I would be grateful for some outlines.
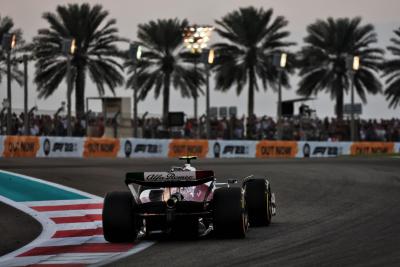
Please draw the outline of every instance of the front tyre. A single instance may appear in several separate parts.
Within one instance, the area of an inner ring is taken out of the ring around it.
[[[102,216],[103,228],[103,234],[105,239],[109,242],[117,243],[124,242],[130,242],[134,241],[137,237],[139,229],[139,224],[137,219],[135,215],[136,203],[131,193],[129,192],[111,192],[106,194],[104,201]]]
[[[214,209],[213,214],[213,225],[216,236],[221,237],[227,237],[244,238],[248,227],[245,199],[241,188],[220,188],[214,191],[213,200]]]

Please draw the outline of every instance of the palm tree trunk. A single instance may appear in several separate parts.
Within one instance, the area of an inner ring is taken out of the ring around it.
[[[85,95],[85,79],[84,66],[82,66],[78,64],[76,67],[75,89],[75,105],[76,117],[81,117],[84,115]]]
[[[336,113],[338,121],[343,119],[343,109],[344,95],[343,88],[337,88],[336,93],[337,91],[336,98]]]
[[[169,73],[165,73],[164,79],[164,83],[163,102],[163,115],[162,113],[163,119],[163,124],[166,130],[168,126],[168,119],[169,107],[170,89],[170,75]]]
[[[255,75],[254,70],[255,69],[251,68],[249,70],[249,80],[248,99],[248,115],[247,132],[246,134],[248,139],[251,139],[252,137],[253,120],[252,117],[254,113],[254,91]]]
[[[248,117],[251,117],[254,113],[254,89],[255,77],[254,70],[255,69],[251,68],[249,70],[249,83],[248,100]]]

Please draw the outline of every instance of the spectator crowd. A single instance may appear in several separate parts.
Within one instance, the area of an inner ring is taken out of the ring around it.
[[[288,140],[329,141],[346,141],[350,140],[350,120],[346,119],[345,120],[295,117],[284,118],[282,122],[282,140]],[[246,117],[238,118],[232,117],[229,119],[212,120],[210,136],[213,139],[248,139],[259,140],[263,139],[270,140],[276,140],[278,135],[278,126],[276,121],[272,118],[267,116],[259,117],[254,116],[246,120]],[[360,119],[356,123],[357,140],[364,141],[400,141],[400,119],[380,120],[366,120]],[[199,130],[195,120],[187,120],[184,129],[184,136],[188,138],[195,138],[199,132],[201,137],[205,137],[205,120],[200,120]]]
[[[348,119],[340,120],[327,118],[323,119],[297,116],[289,118],[284,118],[282,122],[282,140],[334,141],[345,141],[350,140],[350,123]],[[277,140],[277,122],[271,117],[266,116],[260,117],[253,116],[249,118],[241,117],[241,118],[234,117],[210,120],[210,139],[232,139],[239,140],[243,139],[258,140],[262,139],[271,140]],[[139,136],[145,138],[206,138],[206,121],[204,116],[198,120],[187,118],[183,127],[176,127],[166,130],[160,118],[146,118],[138,120]],[[357,140],[364,141],[400,141],[400,119],[378,120],[369,120],[359,119],[356,124]],[[67,121],[66,116],[52,115],[44,115],[30,114],[28,131],[30,135],[39,136],[67,136]],[[117,127],[117,122],[112,119],[105,120],[101,115],[92,116],[87,119],[79,119],[72,117],[72,136],[85,136],[87,132],[91,136],[103,136],[106,127]],[[12,117],[12,124],[11,131],[12,135],[24,135],[24,113],[18,115],[14,113]],[[7,117],[0,113],[1,131],[2,136],[6,134]],[[87,128],[91,129],[89,133]]]

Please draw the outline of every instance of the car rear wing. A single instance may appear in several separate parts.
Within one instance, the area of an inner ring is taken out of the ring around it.
[[[214,180],[214,171],[204,170],[206,171],[184,171],[162,172],[137,172],[127,173],[125,181],[126,185],[137,184],[142,186],[161,187],[187,187],[194,186],[206,183]]]

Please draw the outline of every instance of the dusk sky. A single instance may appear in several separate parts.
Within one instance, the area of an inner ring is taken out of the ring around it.
[[[384,48],[388,45],[394,30],[400,27],[399,15],[400,5],[400,0],[339,0],[335,1],[321,0],[258,0],[248,1],[230,0],[218,1],[214,0],[192,1],[175,0],[161,1],[150,0],[142,1],[115,1],[84,1],[93,4],[100,3],[110,12],[109,18],[117,18],[117,26],[122,36],[135,41],[137,25],[157,18],[187,18],[190,23],[213,25],[215,20],[238,8],[252,5],[256,7],[273,8],[275,15],[284,15],[289,21],[288,30],[292,33],[288,40],[297,42],[295,49],[299,49],[306,32],[306,26],[319,18],[336,17],[347,17],[362,16],[364,24],[369,23],[374,24],[379,40],[378,46]],[[54,12],[57,5],[78,2],[76,1],[36,0],[0,0],[0,15],[13,18],[15,26],[22,29],[26,40],[30,41],[39,28],[47,27],[46,23],[41,17],[42,13],[49,11]],[[383,95],[374,96],[370,95],[362,117],[367,118],[384,118],[399,117],[400,108],[390,110]],[[30,65],[30,106],[37,104],[40,110],[56,110],[65,98],[66,90],[66,85],[62,84],[55,94],[47,99],[37,99],[35,86],[32,82],[34,67]],[[242,95],[238,96],[233,88],[229,93],[222,93],[212,90],[211,97],[211,106],[238,106],[239,116],[247,111],[247,90],[243,90]],[[255,102],[255,111],[257,115],[264,115],[275,116],[277,93],[270,90],[257,92]],[[318,117],[333,116],[334,103],[327,94],[319,94],[316,100],[309,102],[310,106],[317,111]],[[173,90],[171,95],[170,106],[170,111],[183,111],[189,115],[193,115],[193,101],[189,99],[182,99],[177,91]],[[151,114],[157,115],[161,114],[162,104],[161,97],[156,101],[152,92],[145,101],[139,104],[139,114],[147,111]],[[23,108],[23,88],[13,83],[13,107],[18,108]],[[283,100],[296,98],[295,92],[297,88],[298,79],[295,74],[291,79],[291,89],[283,91]],[[88,78],[86,88],[86,96],[97,96],[97,90]],[[131,96],[133,91],[123,88],[118,88],[116,96]],[[6,86],[5,78],[0,85],[0,99],[5,98]],[[200,97],[199,102],[199,114],[203,114],[205,109],[205,97]],[[215,32],[211,38],[211,43],[219,41]],[[92,105],[91,109],[99,111],[100,105]],[[128,44],[122,44],[121,48],[127,49]],[[345,102],[349,103],[349,96],[345,96]],[[391,57],[387,52],[386,57]]]

